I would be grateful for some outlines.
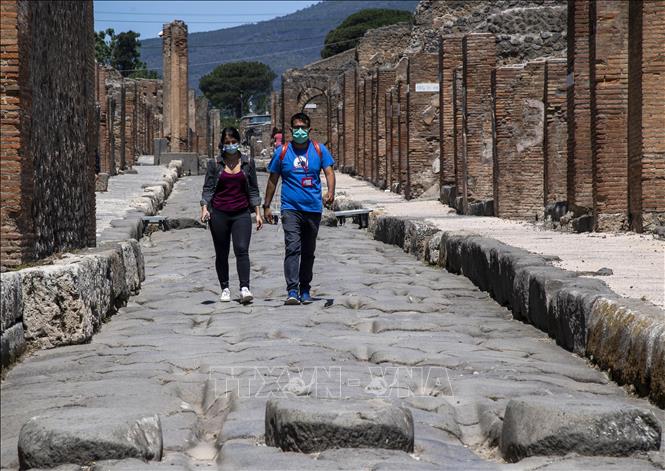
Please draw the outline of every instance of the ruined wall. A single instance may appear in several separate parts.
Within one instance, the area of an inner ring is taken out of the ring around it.
[[[189,125],[188,120],[189,115],[188,104],[188,34],[187,25],[182,21],[176,20],[168,24],[164,24],[162,33],[164,94],[164,134],[170,144],[170,152],[186,152],[188,148]]]
[[[0,177],[2,183],[0,219],[1,236],[0,251],[3,266],[14,266],[47,256],[55,252],[95,244],[95,207],[94,182],[97,129],[95,102],[95,80],[92,2],[33,2],[22,0],[4,0],[1,5],[2,12],[0,58],[2,65],[1,85],[2,115]]]
[[[410,51],[437,52],[439,36],[457,33],[491,33],[496,36],[497,46],[497,63],[501,65],[519,63],[544,57],[566,57],[566,0],[503,0],[481,1],[451,0],[444,1],[434,0],[422,0],[414,13],[414,25],[409,47]]]
[[[495,70],[493,82],[495,111],[495,127],[496,139],[494,157],[494,213],[497,217],[516,219],[542,220],[544,193],[544,155],[543,137],[545,126],[544,95],[545,63],[540,61],[519,65],[500,67]]]
[[[411,25],[404,23],[396,24],[370,30],[366,32],[356,49],[357,59],[358,65],[362,71],[370,71],[380,66],[394,65],[398,62],[411,35]]]

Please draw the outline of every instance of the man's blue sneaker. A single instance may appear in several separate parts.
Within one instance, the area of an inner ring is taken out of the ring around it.
[[[298,294],[296,290],[290,290],[288,293],[285,303],[287,305],[297,305],[301,304]]]
[[[300,300],[302,304],[309,304],[313,303],[314,300],[313,299],[308,291],[307,291],[300,293]]]

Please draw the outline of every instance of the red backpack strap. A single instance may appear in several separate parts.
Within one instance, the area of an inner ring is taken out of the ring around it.
[[[280,155],[280,162],[282,162],[288,150],[288,142],[284,144],[283,143]]]
[[[312,143],[320,159],[322,159],[322,152],[320,146],[318,142],[314,140],[312,140]]]

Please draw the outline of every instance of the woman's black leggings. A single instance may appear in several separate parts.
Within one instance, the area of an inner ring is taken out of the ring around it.
[[[240,286],[249,288],[250,269],[249,250],[252,228],[252,220],[248,210],[232,213],[223,212],[213,208],[211,214],[210,225],[216,256],[215,266],[220,284],[222,289],[229,287],[229,266],[228,261],[231,238],[232,240]]]

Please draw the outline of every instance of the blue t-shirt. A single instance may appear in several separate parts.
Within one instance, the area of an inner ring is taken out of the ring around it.
[[[322,213],[322,198],[320,174],[321,170],[334,165],[334,159],[326,147],[319,143],[321,158],[310,140],[307,150],[298,156],[290,142],[288,149],[282,161],[280,162],[281,146],[276,149],[268,168],[269,172],[279,174],[282,178],[281,201],[281,209]],[[304,178],[312,178],[312,186],[303,186]]]

